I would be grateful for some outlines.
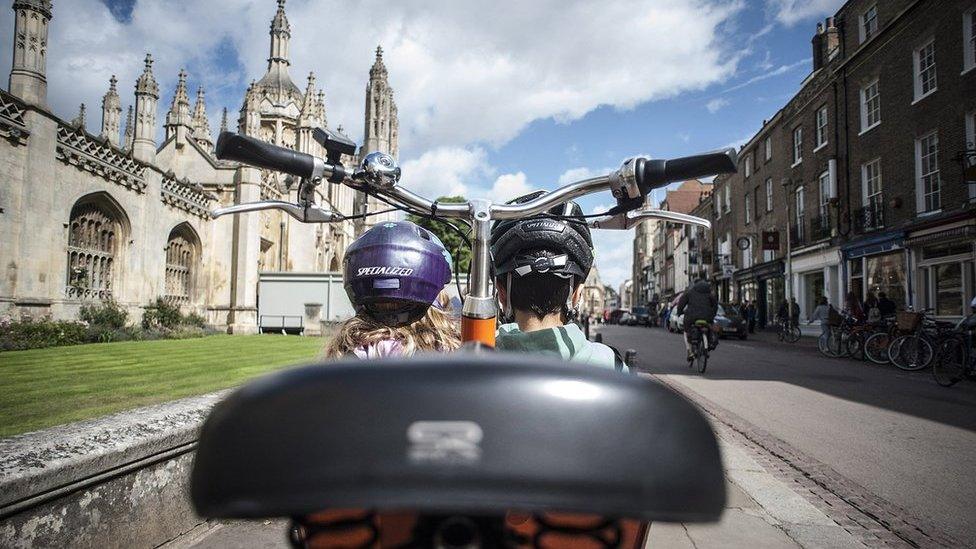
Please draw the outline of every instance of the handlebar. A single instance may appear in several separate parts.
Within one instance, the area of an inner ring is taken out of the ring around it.
[[[635,171],[638,185],[645,196],[652,190],[673,182],[721,174],[732,173],[736,172],[737,155],[734,148],[730,148],[701,154],[667,160],[638,159]]]
[[[312,155],[292,150],[265,142],[255,138],[230,132],[221,132],[215,147],[215,156],[220,159],[236,161],[258,167],[282,172],[296,176],[311,179],[330,177],[338,171],[345,171],[341,165],[327,163],[323,160]]]
[[[362,160],[362,167],[354,172],[337,163],[332,163],[311,155],[284,148],[247,136],[224,132],[219,135],[214,154],[220,159],[237,161],[254,166],[278,171],[313,180],[324,177],[333,182],[346,182],[357,188],[392,198],[407,209],[450,218],[463,218],[487,215],[491,220],[512,219],[540,214],[559,204],[600,190],[611,189],[619,202],[614,214],[638,208],[650,191],[676,181],[736,171],[736,153],[734,148],[668,160],[639,158],[630,159],[618,170],[610,174],[576,182],[520,204],[490,204],[486,210],[482,204],[476,207],[471,203],[435,203],[398,185],[400,172],[393,159],[384,153],[372,152]],[[237,213],[223,210],[220,213]]]

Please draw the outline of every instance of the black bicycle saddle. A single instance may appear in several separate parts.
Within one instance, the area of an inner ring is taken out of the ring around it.
[[[303,515],[328,508],[407,509],[435,513],[571,512],[640,520],[693,522],[717,520],[725,503],[725,485],[717,441],[706,419],[685,399],[651,380],[608,370],[524,355],[457,353],[408,359],[366,361],[351,360],[300,367],[264,377],[241,388],[215,407],[202,428],[192,473],[191,498],[200,516],[215,518],[247,518]]]

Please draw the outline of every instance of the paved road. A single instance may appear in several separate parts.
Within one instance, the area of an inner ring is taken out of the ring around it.
[[[886,508],[891,515],[927,529],[938,529],[964,543],[974,543],[976,533],[976,383],[966,382],[947,389],[936,385],[929,371],[910,373],[851,360],[822,358],[810,344],[790,345],[776,342],[723,340],[703,377],[693,373],[686,366],[682,337],[662,330],[637,327],[601,326],[604,340],[622,350],[632,347],[639,352],[638,365],[666,381],[712,405],[795,449],[798,454],[825,465],[836,478],[830,482],[851,487],[855,504],[867,500]]]

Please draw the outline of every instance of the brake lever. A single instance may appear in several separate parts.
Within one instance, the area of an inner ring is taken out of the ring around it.
[[[711,224],[708,220],[699,217],[661,209],[646,209],[637,211],[632,217],[628,211],[606,218],[592,221],[588,224],[593,229],[616,230],[626,230],[645,220],[652,219],[658,219],[680,224],[684,224],[701,226],[707,229],[711,229]]]
[[[214,218],[230,214],[235,214],[275,209],[283,211],[300,222],[307,223],[326,223],[340,221],[344,219],[342,215],[329,209],[313,205],[304,206],[284,201],[257,201],[214,209],[211,213]]]

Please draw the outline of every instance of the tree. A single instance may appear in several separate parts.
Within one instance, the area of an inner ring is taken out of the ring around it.
[[[458,233],[442,222],[408,214],[407,219],[429,230],[437,236],[456,260],[459,272],[464,274],[469,272],[471,251],[465,242]],[[438,198],[436,202],[445,203],[462,203],[467,201],[463,196],[444,196]],[[456,222],[452,223],[466,233],[467,229],[464,225]]]

